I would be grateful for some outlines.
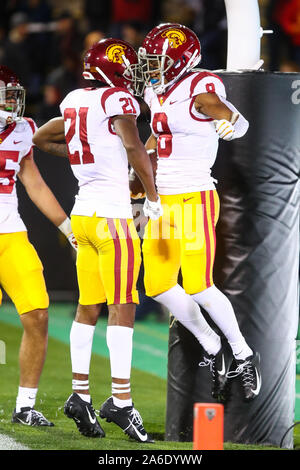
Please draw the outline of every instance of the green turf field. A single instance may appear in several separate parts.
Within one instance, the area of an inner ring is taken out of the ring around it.
[[[6,434],[32,449],[83,450],[123,450],[127,449],[192,450],[192,443],[166,442],[164,436],[168,324],[155,322],[154,319],[136,323],[134,338],[133,367],[131,383],[136,407],[142,414],[145,427],[155,438],[155,444],[140,444],[130,440],[116,425],[100,421],[106,433],[106,439],[89,439],[80,435],[73,421],[66,418],[63,412],[63,405],[71,390],[71,368],[69,350],[69,333],[75,308],[72,304],[56,304],[51,307],[50,312],[48,353],[40,384],[36,407],[55,423],[55,428],[37,429],[9,423],[14,406],[18,384],[18,352],[22,331],[19,318],[11,305],[5,304],[0,310],[0,339],[6,343],[6,365],[0,365],[0,434]],[[101,337],[104,341],[94,341],[90,382],[94,406],[97,410],[100,405],[110,394],[110,371],[105,336],[106,319],[101,319],[96,329],[96,337]],[[270,449],[263,446],[251,446],[225,443],[225,449]],[[295,427],[295,445],[300,448],[300,427]]]

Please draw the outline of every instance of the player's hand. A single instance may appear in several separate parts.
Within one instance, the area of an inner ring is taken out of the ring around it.
[[[77,251],[78,245],[77,246],[77,241],[74,235],[72,230],[71,223],[70,219],[67,217],[62,224],[58,226],[59,230],[64,234],[75,251]]]
[[[221,119],[223,120],[214,120],[213,122],[215,126],[216,131],[220,138],[221,138],[228,141],[232,139],[234,135],[235,130],[233,124],[232,124],[228,121],[225,119]]]
[[[152,220],[157,220],[163,213],[163,209],[161,203],[159,195],[157,201],[150,201],[146,198],[145,202],[143,206],[143,211],[145,216],[150,218]]]
[[[74,249],[76,252],[78,248],[78,246],[77,241],[72,231],[67,237],[68,240],[71,245]]]

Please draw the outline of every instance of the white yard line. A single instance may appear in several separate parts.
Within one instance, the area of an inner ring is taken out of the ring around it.
[[[15,441],[15,440],[8,436],[3,434],[0,434],[0,450],[30,450],[29,448]]]

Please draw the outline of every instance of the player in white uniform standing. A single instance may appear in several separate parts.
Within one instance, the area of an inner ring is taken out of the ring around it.
[[[16,178],[18,177],[23,184],[30,198],[46,217],[63,231],[75,248],[76,242],[72,234],[70,221],[41,176],[33,158],[32,137],[37,128],[33,120],[28,118],[23,118],[25,103],[25,91],[15,74],[5,66],[1,65],[0,70],[0,284],[14,303],[19,314],[24,331],[19,354],[20,368],[20,381],[16,405],[12,418],[12,422],[21,423],[32,426],[52,426],[53,424],[34,408],[39,381],[46,355],[48,332],[48,307],[49,301],[43,274],[42,264],[34,248],[27,238],[27,230],[18,212],[18,202],[16,190]],[[0,305],[2,296],[0,288]]]
[[[72,169],[79,183],[79,191],[72,212],[72,227],[78,243],[77,270],[80,297],[77,313],[70,334],[73,381],[73,393],[65,403],[65,412],[68,417],[73,418],[80,432],[87,436],[103,437],[104,433],[96,418],[89,391],[89,372],[93,335],[102,304],[107,301],[109,312],[107,332],[107,343],[110,354],[112,385],[112,396],[101,406],[100,417],[116,423],[130,436],[140,442],[151,442],[138,412],[133,406],[130,389],[132,342],[135,306],[138,301],[136,283],[140,266],[140,243],[132,218],[128,174],[128,162],[133,166],[143,181],[147,196],[144,211],[153,219],[157,219],[162,213],[155,187],[151,164],[145,149],[139,138],[135,120],[139,113],[139,104],[130,91],[134,90],[138,63],[137,55],[129,43],[116,39],[105,39],[94,45],[85,55],[83,77],[92,81],[92,87],[76,90],[68,94],[60,106],[63,117],[52,120],[39,129],[34,139],[37,146],[48,152],[69,157]],[[66,145],[60,143],[65,137]]]
[[[148,33],[139,54],[146,84],[145,99],[150,108],[152,133],[146,144],[147,151],[156,150],[158,157],[156,183],[165,214],[157,221],[149,221],[146,228],[143,246],[146,294],[165,305],[184,326],[192,332],[207,352],[204,362],[198,364],[211,366],[213,381],[212,395],[222,401],[226,399],[225,388],[232,359],[221,346],[220,338],[210,327],[202,315],[199,306],[206,310],[228,340],[237,364],[236,375],[241,374],[245,401],[256,397],[260,389],[259,354],[251,350],[241,333],[230,300],[213,284],[213,267],[215,252],[215,228],[219,214],[219,200],[211,172],[217,153],[219,137],[228,140],[241,137],[247,132],[248,123],[232,104],[227,101],[224,84],[219,77],[209,72],[192,70],[201,60],[200,44],[198,38],[190,29],[178,24],[161,24]],[[183,289],[177,284],[178,272],[181,267],[183,281]]]

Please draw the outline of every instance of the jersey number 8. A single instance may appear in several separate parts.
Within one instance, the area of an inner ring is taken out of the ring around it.
[[[172,134],[168,125],[167,119],[167,115],[163,112],[161,113],[155,113],[153,117],[152,126],[154,133],[159,135],[157,142],[157,150],[159,158],[167,158],[171,155],[172,151]]]

